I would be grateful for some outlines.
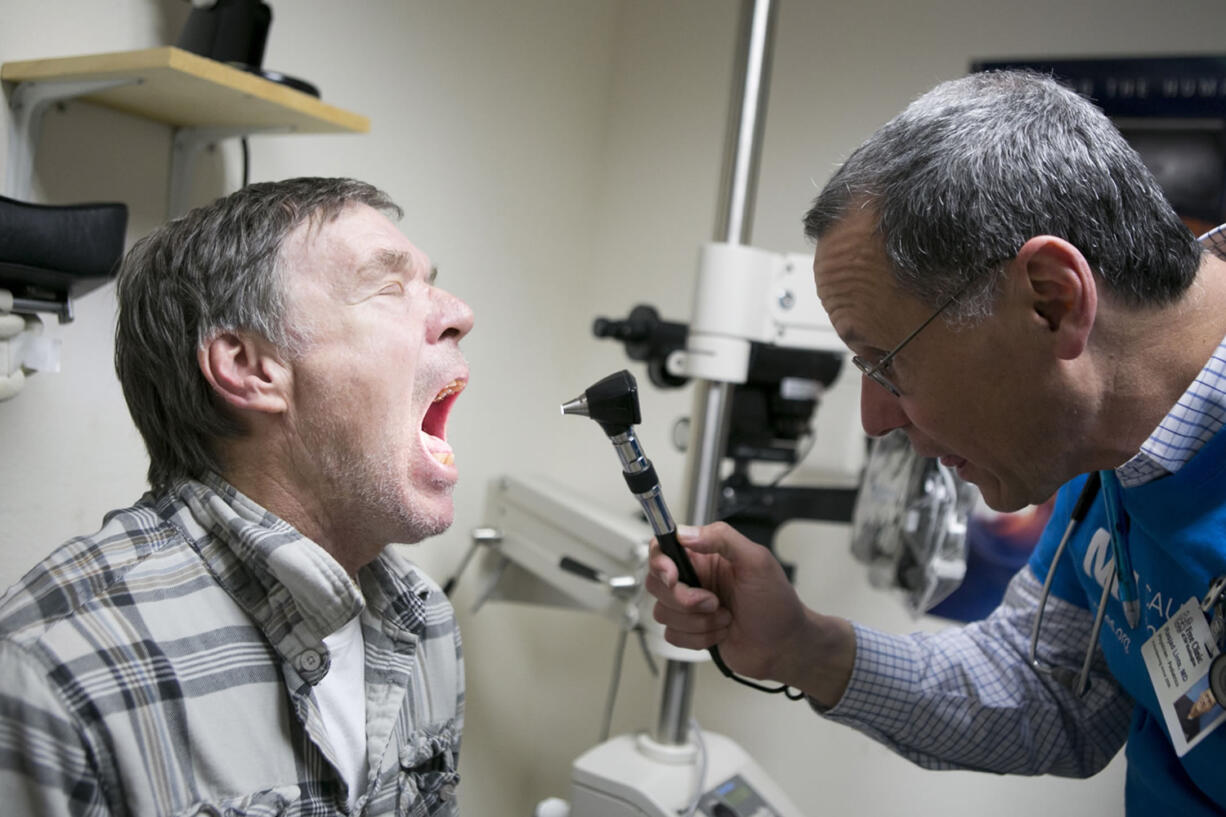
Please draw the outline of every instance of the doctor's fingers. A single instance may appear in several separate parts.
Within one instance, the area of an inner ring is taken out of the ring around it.
[[[719,599],[713,592],[700,588],[691,587],[677,580],[676,568],[667,557],[662,555],[660,557],[667,565],[658,565],[653,559],[645,581],[645,589],[661,604],[669,608],[685,613],[691,612],[710,613],[718,609],[720,605]],[[670,570],[666,579],[660,577],[666,569]]]
[[[648,562],[648,589],[651,590],[651,580],[655,579],[659,586],[665,588],[672,588],[678,581],[678,570],[671,558],[664,554],[657,541],[653,539],[650,548]],[[659,595],[653,592],[653,595]]]
[[[653,618],[665,627],[665,637],[668,642],[678,646],[696,649],[701,649],[724,640],[732,623],[732,616],[729,610],[722,608],[712,613],[688,613],[669,608],[658,602],[653,609]]]

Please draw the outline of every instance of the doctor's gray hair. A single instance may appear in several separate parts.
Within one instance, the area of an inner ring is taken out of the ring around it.
[[[287,272],[279,261],[284,239],[305,221],[319,226],[336,218],[348,206],[361,203],[398,218],[402,211],[379,189],[352,179],[302,178],[251,185],[164,225],[136,243],[123,259],[117,278],[118,315],[115,338],[115,366],[131,414],[151,457],[147,479],[155,490],[166,491],[175,480],[223,470],[215,448],[218,439],[243,435],[245,429],[214,393],[200,370],[196,351],[223,332],[249,332],[267,339],[289,360],[297,354],[304,334],[287,323]]]
[[[1000,272],[1030,237],[1053,234],[1080,249],[1106,290],[1130,306],[1167,304],[1179,297],[1196,276],[1202,250],[1166,200],[1158,183],[1111,121],[1094,105],[1049,77],[1019,70],[975,74],[938,85],[873,134],[833,175],[804,218],[805,234],[816,242],[855,206],[872,210],[898,285],[934,308],[974,279],[965,295],[949,310],[948,319],[975,319],[991,313]]]

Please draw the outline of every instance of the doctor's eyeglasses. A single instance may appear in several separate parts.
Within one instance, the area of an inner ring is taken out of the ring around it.
[[[870,364],[858,356],[852,356],[852,362],[864,375],[896,397],[901,397],[901,392],[885,374],[894,357],[924,329],[965,293],[974,279],[973,278],[965,283],[948,299],[922,323],[875,364]]]

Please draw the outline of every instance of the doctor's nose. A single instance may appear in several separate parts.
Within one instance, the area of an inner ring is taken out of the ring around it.
[[[881,437],[892,431],[910,425],[910,421],[901,404],[901,400],[867,377],[862,377],[860,401],[862,427],[870,437]]]

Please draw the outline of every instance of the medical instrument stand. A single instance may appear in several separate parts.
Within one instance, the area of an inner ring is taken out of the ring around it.
[[[752,233],[752,202],[756,193],[761,137],[764,128],[776,5],[770,0],[747,0],[743,3],[741,36],[729,129],[721,218],[716,231],[716,240],[731,245],[747,245]],[[686,460],[684,520],[695,526],[715,521],[722,455],[726,445],[734,380],[725,377],[726,372],[712,371],[700,373],[695,385]],[[686,742],[694,677],[694,663],[669,659],[665,669],[655,739],[663,745],[681,745]],[[696,302],[702,297],[700,280],[696,287]]]
[[[735,277],[734,268],[746,265],[766,274],[752,277],[754,289],[778,268],[751,249],[748,254],[736,252],[750,237],[762,131],[764,125],[775,10],[773,0],[748,0],[743,4],[734,107],[731,113],[721,218],[715,244],[704,248],[704,260],[695,292],[695,312],[685,353],[668,364],[696,382],[687,453],[684,518],[690,524],[701,525],[716,519],[720,469],[727,440],[732,396],[736,382],[744,382],[749,358],[749,340],[738,336],[735,318],[730,331],[719,319],[703,323],[704,307],[720,297],[704,287],[703,271],[721,270]],[[694,661],[706,660],[706,652],[673,649],[663,671],[659,712],[654,735],[623,735],[593,748],[577,759],[573,767],[570,809],[553,812],[578,817],[619,817],[675,814],[689,803],[696,813],[724,817],[751,815],[787,817],[801,813],[735,742],[718,735],[705,735],[700,745],[690,734],[690,715],[694,681]],[[754,334],[764,322],[752,320]]]
[[[649,651],[665,659],[657,720],[653,732],[614,737],[581,754],[572,765],[570,801],[550,799],[537,806],[538,817],[676,817],[679,813],[718,817],[799,817],[801,811],[732,739],[690,728],[695,662],[708,659],[705,651],[686,650],[667,644],[649,612],[651,601],[641,591],[651,530],[611,516],[607,510],[578,498],[565,486],[507,476],[492,484],[487,502],[487,529],[473,544],[485,546],[486,590],[478,592],[478,604],[500,598],[570,606],[602,613],[631,629],[642,625]],[[722,496],[721,469],[730,440],[733,402],[738,384],[748,384],[751,357],[765,346],[833,358],[832,379],[846,350],[813,296],[809,257],[774,253],[748,246],[764,115],[775,8],[772,0],[743,0],[742,26],[724,177],[724,193],[716,240],[701,247],[692,316],[683,348],[671,347],[660,365],[676,383],[696,382],[687,453],[682,522],[701,525],[718,518]],[[786,379],[817,397],[826,382],[808,371]]]

